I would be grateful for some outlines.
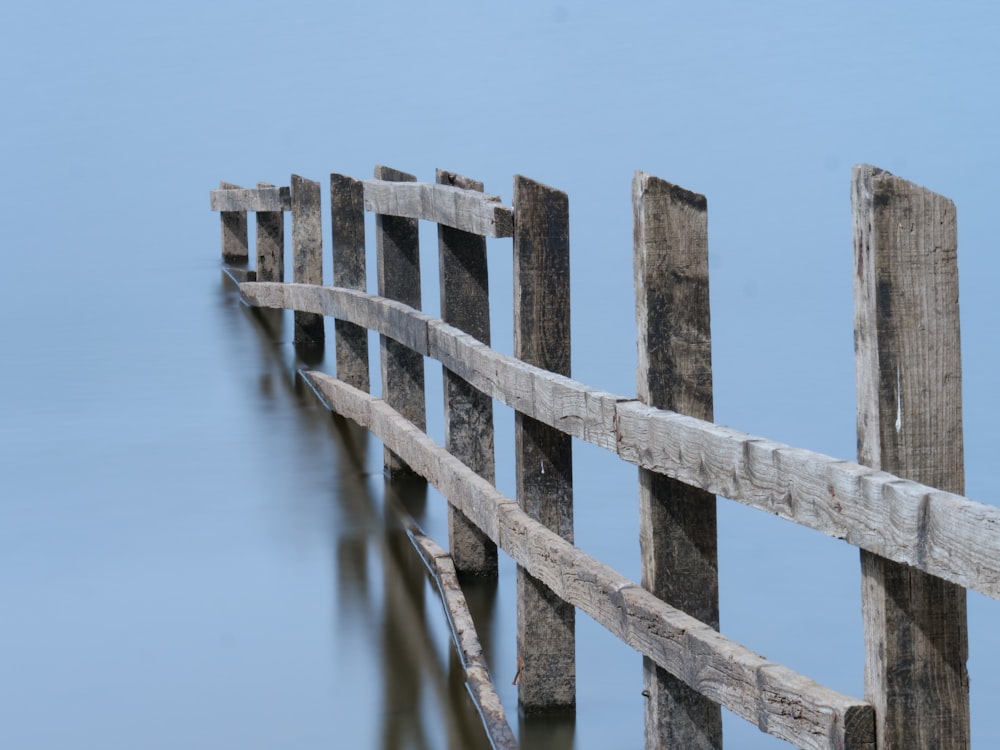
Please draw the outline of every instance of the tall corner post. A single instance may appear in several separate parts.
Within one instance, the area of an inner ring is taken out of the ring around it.
[[[291,182],[292,239],[293,245],[293,283],[322,285],[322,253],[321,196],[319,183],[292,174]],[[294,344],[308,348],[322,347],[324,343],[324,318],[320,314],[295,311],[294,316]]]
[[[641,402],[709,421],[713,420],[713,394],[708,267],[707,204],[705,197],[639,171],[633,181],[634,245],[634,274],[638,344],[637,394]],[[642,585],[660,599],[718,630],[719,604],[716,499],[711,494],[657,473],[639,468],[640,544],[642,559]],[[716,750],[722,747],[722,708],[652,662],[644,657],[645,747]],[[685,675],[695,681],[698,675]]]
[[[404,303],[416,309],[421,309],[421,290],[419,252],[419,228],[417,219],[376,214],[376,234],[378,295]],[[386,402],[422,430],[426,430],[426,415],[423,356],[405,345],[382,335],[380,339],[380,355],[383,397]],[[409,467],[394,453],[386,447],[384,461],[385,472],[391,477],[396,474],[411,474]],[[373,177],[382,180],[404,182],[416,181],[416,176],[383,166],[376,166]]]
[[[284,218],[283,211],[278,211],[262,211],[256,213],[256,281],[261,282],[284,282]],[[256,187],[260,188],[273,188],[272,184],[260,182]]]
[[[952,201],[876,168],[862,164],[854,168],[852,186],[854,249],[855,334],[859,462],[943,490],[964,494],[964,471],[956,211]],[[875,707],[877,746],[883,750],[967,750],[970,745],[967,614],[964,588],[861,550],[862,598],[866,648],[865,698]]]
[[[529,364],[564,375],[570,376],[570,279],[568,195],[518,175],[514,182],[514,356]],[[575,609],[518,566],[517,575],[518,702],[524,713],[576,710]],[[527,513],[569,541],[573,541],[572,470],[572,437],[520,413],[515,413],[516,493],[518,502]]]
[[[443,321],[460,329],[485,344],[490,344],[490,317],[486,237],[438,224],[438,237],[441,316]],[[494,427],[492,399],[460,377],[445,368],[443,373],[446,445],[449,451],[490,483],[495,483]],[[458,509],[449,504],[449,537],[450,553],[458,571],[465,575],[496,576],[498,568],[497,546]],[[483,192],[483,183],[440,169],[436,172],[436,183]]]
[[[248,225],[247,211],[220,211],[222,256],[223,262],[235,264],[245,264],[249,262]],[[241,189],[239,185],[223,181],[220,184],[220,189],[224,190]]]
[[[334,173],[330,177],[333,273],[333,286],[366,291],[366,275],[364,193],[363,184],[360,180]],[[366,328],[338,319],[335,323],[336,372],[339,379],[365,392],[370,392],[368,332]]]

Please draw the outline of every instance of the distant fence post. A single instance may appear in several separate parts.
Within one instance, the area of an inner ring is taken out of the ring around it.
[[[284,213],[280,211],[262,211],[256,213],[256,280],[260,282],[284,282]],[[258,183],[257,188],[270,188],[275,186],[268,183]]]
[[[857,370],[859,462],[937,488],[963,494],[964,484],[956,213],[952,201],[871,166],[855,166],[852,186],[855,264],[855,343]],[[965,589],[914,569],[862,551],[862,586],[866,649],[865,698],[875,706],[877,746],[884,749],[966,750],[970,745],[967,623]],[[917,530],[922,541],[928,529]]]
[[[457,327],[485,344],[490,344],[490,322],[488,269],[485,237],[438,224],[441,317],[443,321]],[[444,399],[446,434],[446,448],[490,483],[495,483],[493,400],[461,378],[444,368]],[[496,545],[458,509],[449,504],[449,552],[459,573],[493,576],[497,574],[498,558]],[[483,192],[483,183],[439,169],[435,174],[437,183]]]
[[[320,186],[318,182],[308,180],[297,175],[291,175],[291,196],[293,251],[293,282],[297,283],[321,285],[322,281],[322,242]],[[294,344],[320,348],[324,342],[324,320],[323,315],[296,311],[294,315]]]
[[[249,259],[247,211],[222,211],[220,213],[221,227],[222,255],[224,263],[247,263]],[[223,181],[219,183],[221,190],[240,189],[239,185]]]
[[[634,241],[634,268],[638,341],[637,393],[641,402],[712,422],[713,408],[707,230],[707,200],[701,196],[639,171],[633,181]],[[713,495],[660,474],[640,468],[640,540],[643,586],[662,600],[718,630],[719,622],[716,500]],[[719,706],[655,664],[650,658],[643,658],[646,748],[718,749],[722,747],[722,718]]]
[[[333,268],[333,286],[367,291],[365,236],[364,198],[363,182],[338,174],[331,174],[330,179]],[[369,353],[367,329],[337,318],[335,322],[336,373],[338,378],[363,391],[370,393]]]
[[[568,195],[518,175],[514,181],[514,356],[522,361],[564,375],[571,375]],[[575,643],[575,609],[519,567],[517,573],[518,703],[525,712],[575,709],[576,694]],[[520,413],[515,414],[517,500],[527,513],[569,541],[573,541],[572,472],[572,437]]]
[[[416,309],[421,309],[418,219],[376,214],[376,233],[378,288],[378,295],[402,302]],[[426,429],[423,356],[406,346],[383,335],[380,339],[380,353],[383,394],[384,400],[410,421],[422,429]],[[376,179],[405,182],[416,181],[415,176],[383,166],[377,166],[373,172]],[[387,447],[385,453],[385,470],[390,476],[399,472],[409,472],[409,467]]]

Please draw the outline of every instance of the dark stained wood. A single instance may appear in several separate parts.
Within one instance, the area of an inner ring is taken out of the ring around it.
[[[485,237],[440,224],[438,231],[441,319],[486,344],[490,344],[490,320],[488,270]],[[446,448],[487,481],[495,482],[493,399],[444,367],[444,395]],[[496,576],[498,563],[496,545],[455,507],[449,505],[449,547],[456,569],[463,574]],[[436,175],[437,183],[459,189],[482,192],[482,183],[439,169]]]
[[[330,174],[331,218],[333,238],[333,286],[364,291],[367,287],[363,185],[361,181],[339,174]],[[370,391],[368,330],[348,321],[337,319],[335,323],[336,349],[336,370],[338,378],[364,391]]]
[[[637,394],[643,403],[711,421],[713,413],[706,198],[639,171],[633,180],[634,264],[638,344]],[[640,545],[642,557],[642,586],[664,601],[712,627],[719,628],[718,568],[716,498],[707,492],[648,470],[640,468]],[[646,657],[643,662],[646,748],[713,749],[722,748],[722,708]]]
[[[284,278],[284,213],[280,210],[275,211],[257,211],[256,218],[256,280],[262,282],[282,282]],[[258,188],[265,189],[270,189],[275,186],[264,183],[258,183]]]
[[[293,282],[316,285],[322,285],[322,242],[320,186],[318,182],[308,180],[297,175],[291,175],[293,263]],[[294,344],[315,350],[323,345],[325,336],[323,316],[305,312],[296,311],[294,317]]]
[[[855,265],[855,337],[857,358],[859,462],[955,493],[964,492],[960,337],[958,291],[956,213],[953,202],[872,166],[857,166],[853,182]],[[865,691],[876,712],[878,747],[888,749],[964,750],[970,743],[966,593],[961,587],[862,550],[862,582],[866,648]],[[917,533],[926,538],[933,518],[925,512]]]
[[[416,219],[376,214],[376,235],[378,290],[379,295],[405,304],[415,309],[421,309],[421,298],[418,223]],[[383,336],[379,339],[382,385],[385,400],[412,422],[426,430],[424,380],[424,365],[422,356],[399,342]],[[374,177],[378,180],[411,182],[417,180],[415,176],[381,165],[375,168]],[[385,456],[385,470],[388,475],[408,471],[408,467],[386,447]]]
[[[220,211],[221,231],[222,258],[225,263],[236,263],[241,264],[248,263],[249,257],[247,210],[237,210],[233,211]],[[220,182],[220,191],[241,190],[240,186],[226,182]]]
[[[529,364],[567,376],[570,372],[569,214],[566,194],[518,175],[514,181],[514,356]],[[576,710],[575,609],[521,567],[517,572],[518,657],[520,670],[518,698],[521,709],[528,712]],[[515,417],[516,482],[517,500],[528,514],[571,543],[573,539],[572,472],[571,437],[518,411]]]

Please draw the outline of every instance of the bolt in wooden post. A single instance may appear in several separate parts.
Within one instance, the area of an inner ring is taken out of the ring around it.
[[[418,221],[414,219],[376,214],[376,234],[378,289],[379,295],[402,302],[417,309],[421,308]],[[421,429],[426,429],[424,386],[424,364],[422,355],[383,335],[380,339],[380,354],[383,394],[384,400]],[[415,176],[383,166],[377,166],[373,175],[377,179],[392,181],[416,181]],[[390,476],[399,472],[409,472],[409,468],[395,453],[385,448],[385,471]]]
[[[852,187],[855,261],[855,340],[857,375],[859,463],[961,495],[964,483],[956,214],[952,201],[871,166],[855,166]],[[970,745],[967,624],[965,589],[914,569],[862,551],[862,594],[866,647],[865,692],[876,713],[877,746],[883,750],[964,750]]]
[[[284,282],[284,217],[282,211],[262,211],[256,213],[256,280],[260,282]],[[258,183],[257,188],[269,188],[274,186],[267,183]]]
[[[322,239],[320,186],[318,182],[308,180],[297,175],[291,175],[292,230],[293,240],[293,283],[322,285]],[[325,341],[323,315],[296,311],[294,315],[294,344],[309,347],[321,347]]]
[[[490,344],[490,324],[488,270],[485,237],[438,224],[441,317],[444,321],[464,331],[483,343]],[[495,482],[493,411],[492,399],[450,371],[444,369],[444,391],[446,446],[450,452],[491,483]],[[459,573],[496,576],[498,561],[496,545],[458,509],[449,504],[449,532],[450,554]],[[438,183],[483,192],[483,183],[438,169],[435,177]]]
[[[249,261],[247,212],[243,211],[220,211],[221,229],[222,259],[225,263],[244,264]],[[220,185],[220,189],[241,189],[239,185],[223,181]]]
[[[330,174],[331,216],[333,239],[333,280],[334,286],[366,291],[365,222],[364,213],[364,191],[362,182],[340,174]],[[366,392],[370,391],[368,334],[367,329],[342,320],[335,320],[336,349],[336,370],[338,378]]]
[[[570,280],[568,200],[566,194],[518,175],[514,182],[514,356],[525,362],[563,375],[570,376]],[[575,709],[576,697],[575,642],[575,609],[519,567],[517,573],[518,704],[525,713]],[[516,498],[525,511],[567,540],[573,541],[572,472],[571,437],[522,414],[515,414]]]
[[[638,340],[637,394],[641,402],[712,422],[713,408],[707,229],[707,202],[705,197],[638,171],[633,179],[634,243],[634,270]],[[713,495],[651,471],[640,469],[640,543],[642,558],[642,586],[667,603],[718,629],[719,617],[716,500]],[[722,708],[644,657],[645,741],[646,748],[713,749],[722,748]]]

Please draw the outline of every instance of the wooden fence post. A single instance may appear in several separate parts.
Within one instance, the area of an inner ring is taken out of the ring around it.
[[[247,263],[249,259],[247,211],[242,211],[220,211],[221,227],[222,258],[225,263]],[[239,185],[223,181],[219,183],[221,190],[240,189]]]
[[[293,283],[322,285],[322,239],[320,186],[318,182],[308,180],[297,175],[291,175],[292,234],[293,238]],[[295,311],[294,316],[294,344],[309,347],[321,347],[324,342],[324,319],[322,315]]]
[[[256,280],[260,282],[284,282],[284,216],[282,211],[262,211],[256,213]],[[267,183],[258,183],[257,188],[269,188],[274,186]]]
[[[488,270],[485,237],[438,224],[441,319],[484,343],[490,344],[490,323]],[[461,378],[444,368],[444,400],[447,449],[490,483],[495,483],[494,433],[492,399]],[[459,510],[449,504],[449,551],[459,573],[493,576],[497,574],[498,559],[496,545]],[[439,169],[436,174],[437,183],[483,192],[483,183]]]
[[[376,214],[378,295],[402,302],[416,309],[421,309],[418,220],[407,218]],[[380,339],[380,354],[383,394],[385,401],[422,430],[426,429],[423,356],[406,346],[383,335]],[[395,181],[417,181],[415,176],[383,166],[377,166],[373,174],[376,179]],[[399,472],[409,472],[409,467],[386,447],[384,460],[386,473],[390,476]]]
[[[855,166],[852,185],[855,267],[855,336],[858,408],[858,462],[961,495],[964,485],[956,214],[954,204],[945,198],[869,165]],[[882,750],[964,750],[970,745],[967,624],[965,589],[914,569],[862,551],[862,589],[866,647],[865,698],[876,707],[877,746]]]
[[[707,233],[707,200],[701,196],[639,171],[633,181],[634,241],[634,269],[638,339],[637,393],[641,402],[712,422],[713,408]],[[719,618],[716,502],[715,496],[657,473],[640,469],[640,539],[643,587],[666,602],[718,630]],[[645,741],[646,748],[715,749],[722,747],[722,708],[644,657]]]
[[[364,213],[364,191],[362,182],[340,174],[331,174],[330,180],[333,268],[333,282],[334,286],[366,291],[365,220]],[[368,333],[367,329],[339,319],[335,321],[336,351],[336,370],[338,378],[366,392],[370,392]]]
[[[568,195],[518,175],[514,181],[514,356],[522,361],[563,375],[570,376],[570,280]],[[576,697],[575,640],[575,609],[519,567],[517,571],[517,629],[519,704],[525,713],[555,710],[575,710]],[[517,500],[527,513],[569,541],[573,541],[572,472],[571,437],[518,412],[515,417]]]

